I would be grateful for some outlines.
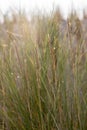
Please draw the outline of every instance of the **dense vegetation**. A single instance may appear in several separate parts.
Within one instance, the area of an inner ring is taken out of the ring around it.
[[[24,12],[17,13],[13,11],[10,17],[9,14],[3,15],[3,21],[0,25],[0,130],[61,130],[87,130],[87,40],[86,42],[87,37],[86,34],[87,28],[86,21],[87,23],[87,18],[86,13],[81,21],[76,13],[77,12],[72,12],[65,21],[59,10],[55,10],[48,15],[46,14],[33,14],[29,20]]]

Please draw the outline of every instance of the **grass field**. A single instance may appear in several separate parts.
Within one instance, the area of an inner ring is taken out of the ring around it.
[[[87,19],[86,13],[81,21],[75,12],[72,12],[69,16],[67,20],[64,19],[59,10],[55,10],[48,15],[46,14],[32,14],[30,21],[24,12],[12,12],[11,19],[8,14],[3,16],[3,23],[0,23],[0,84],[0,130],[87,130],[87,49],[86,24],[84,23]]]

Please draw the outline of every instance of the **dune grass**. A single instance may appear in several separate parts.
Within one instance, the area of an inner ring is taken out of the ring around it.
[[[30,23],[26,17],[24,13],[19,15],[14,14],[13,21],[10,20],[10,18],[4,19],[3,28],[5,27],[7,34],[1,42],[0,47],[1,54],[0,55],[0,130],[61,130],[87,130],[87,122],[86,124],[87,118],[87,63],[86,44],[84,40],[84,36],[79,34],[81,28],[77,21],[81,22],[75,14],[66,21],[67,25],[67,30],[65,29],[64,36],[62,30],[60,31],[61,22],[65,20],[64,19],[58,9],[54,13],[48,16],[42,15],[33,16]],[[16,34],[13,30],[15,24],[17,24],[17,31]],[[74,31],[72,31],[71,25],[73,25],[73,21],[75,22]],[[76,40],[74,44],[74,39]]]

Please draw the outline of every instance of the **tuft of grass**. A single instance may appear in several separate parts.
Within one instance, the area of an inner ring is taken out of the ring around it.
[[[2,24],[0,24],[0,28],[4,29],[3,37],[0,36],[1,40],[0,41],[0,129],[3,130],[64,130],[87,130],[87,84],[87,63],[86,44],[83,31],[82,22],[76,14],[71,14],[68,20],[64,20],[59,10],[54,11],[51,15],[37,15],[32,17],[30,21],[27,18],[24,12],[20,14],[16,14],[13,12],[11,20],[7,14]]]

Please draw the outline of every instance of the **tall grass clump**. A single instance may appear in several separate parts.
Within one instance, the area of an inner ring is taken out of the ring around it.
[[[3,35],[0,31],[0,93],[0,130],[86,130],[87,128],[87,76],[87,47],[85,37],[84,29],[82,23],[83,21],[79,19],[78,15],[76,13],[72,13],[67,20],[64,20],[59,9],[48,15],[38,14],[32,16],[30,20],[29,20],[24,12],[17,14],[13,12],[10,18],[7,14],[2,23],[0,25]]]

